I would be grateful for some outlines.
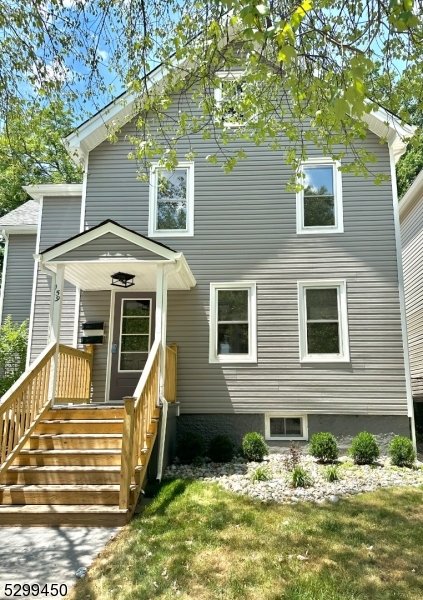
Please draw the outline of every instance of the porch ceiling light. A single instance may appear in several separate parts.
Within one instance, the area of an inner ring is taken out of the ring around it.
[[[118,272],[111,276],[112,280],[112,281],[111,285],[114,286],[118,287],[127,288],[132,286],[135,285],[133,280],[135,277],[135,275],[133,275],[121,272]]]

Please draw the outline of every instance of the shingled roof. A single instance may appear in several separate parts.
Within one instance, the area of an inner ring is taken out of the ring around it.
[[[21,226],[29,226],[38,224],[39,206],[38,201],[30,200],[19,207],[11,211],[2,217],[0,219],[0,227]]]

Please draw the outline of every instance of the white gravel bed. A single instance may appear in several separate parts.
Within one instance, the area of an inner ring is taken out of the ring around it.
[[[340,480],[330,483],[323,477],[327,466],[319,464],[311,456],[302,456],[300,465],[305,468],[312,480],[311,486],[304,488],[293,488],[289,481],[289,473],[283,463],[284,454],[270,454],[262,463],[248,462],[238,457],[226,464],[206,463],[200,466],[174,464],[166,469],[165,476],[199,480],[218,483],[227,490],[262,500],[290,504],[302,501],[321,503],[326,501],[337,502],[339,498],[372,491],[382,487],[405,486],[423,486],[423,464],[417,461],[414,468],[401,468],[392,466],[388,457],[382,457],[373,465],[354,465],[348,457],[341,457],[338,462]],[[252,474],[260,467],[265,467],[270,476],[269,481],[252,481]]]

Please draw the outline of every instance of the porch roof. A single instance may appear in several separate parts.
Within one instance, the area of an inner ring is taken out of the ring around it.
[[[134,276],[134,285],[127,289],[133,291],[154,291],[156,287],[158,265],[164,265],[169,290],[189,290],[196,285],[195,279],[183,254],[136,232],[128,229],[111,220],[107,220],[89,230],[67,239],[47,249],[34,257],[39,261],[41,268],[47,269],[55,273],[59,265],[63,265],[65,279],[83,291],[93,291],[119,289],[111,286],[111,276],[118,272],[124,272]]]

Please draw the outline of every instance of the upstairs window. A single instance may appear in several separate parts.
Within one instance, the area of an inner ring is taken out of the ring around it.
[[[343,233],[342,186],[341,173],[339,169],[340,164],[324,158],[308,160],[300,166],[300,178],[303,188],[297,195],[297,233],[302,234]]]
[[[193,203],[194,169],[193,163],[179,163],[177,168],[173,171],[168,171],[158,166],[153,166],[151,171],[150,186],[149,235],[154,237],[183,235],[188,236],[193,235]]]
[[[257,358],[256,325],[256,287],[254,283],[223,283],[221,284],[211,284],[210,311],[210,362],[255,362]]]
[[[330,362],[349,361],[348,321],[347,314],[346,285],[345,281],[317,281],[313,282],[299,282],[299,310],[300,332],[300,359],[305,362]]]
[[[229,71],[216,73],[219,80],[219,84],[215,91],[215,97],[216,107],[222,111],[222,119],[224,127],[238,127],[242,125],[244,121],[244,117],[240,109],[240,105],[242,101],[243,88],[244,82],[242,77],[243,71]]]

